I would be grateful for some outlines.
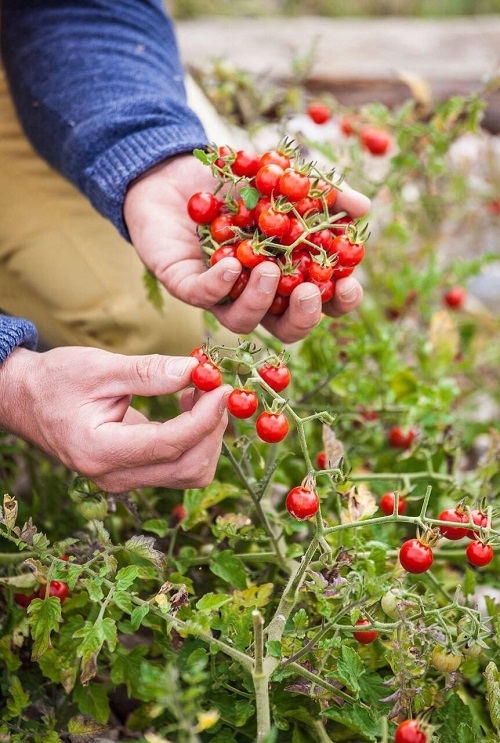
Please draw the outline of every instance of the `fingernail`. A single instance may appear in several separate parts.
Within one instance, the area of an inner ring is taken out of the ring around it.
[[[275,274],[263,273],[259,279],[258,289],[263,293],[270,293],[275,291],[278,279],[278,278]]]
[[[357,297],[357,287],[358,286],[355,285],[351,286],[347,286],[349,287],[340,293],[340,298],[344,301],[349,302],[353,300]]]
[[[228,269],[224,271],[223,275],[223,279],[228,282],[234,283],[234,282],[238,276],[239,276],[240,272],[239,270],[234,270]]]
[[[219,408],[221,413],[224,413],[227,409],[227,401],[230,394],[232,390],[231,388],[228,388],[226,393],[221,399],[219,403]]]
[[[319,295],[316,292],[315,294],[306,296],[300,299],[300,306],[301,310],[305,313],[312,313],[317,311],[321,304]]]
[[[173,359],[168,363],[167,367],[167,371],[170,376],[177,377],[183,377],[192,365],[193,359],[189,358],[178,357]]]

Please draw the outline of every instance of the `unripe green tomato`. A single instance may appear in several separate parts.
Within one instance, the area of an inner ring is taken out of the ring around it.
[[[385,614],[386,614],[390,617],[395,618],[399,617],[398,605],[401,601],[401,597],[392,590],[388,590],[384,595],[381,600],[381,607]]]
[[[484,649],[478,642],[472,641],[462,648],[465,655],[471,658],[478,658],[484,653]]]
[[[94,519],[98,520],[102,520],[107,516],[108,510],[107,501],[103,498],[96,499],[90,498],[79,502],[76,506],[78,513],[86,520],[90,520]]]
[[[450,673],[456,671],[459,667],[463,659],[463,655],[453,652],[449,652],[439,645],[438,645],[433,648],[431,655],[431,661],[435,669],[444,673]]]

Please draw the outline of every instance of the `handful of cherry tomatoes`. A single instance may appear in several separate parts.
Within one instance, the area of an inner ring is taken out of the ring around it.
[[[301,160],[297,149],[285,142],[275,150],[268,150],[261,155],[249,150],[234,151],[228,146],[210,149],[206,152],[195,151],[195,155],[210,167],[218,182],[214,193],[198,192],[193,194],[187,204],[188,214],[197,226],[196,230],[209,268],[225,257],[236,257],[243,266],[225,301],[235,301],[247,285],[251,271],[260,263],[271,261],[279,266],[281,275],[270,313],[279,316],[286,312],[293,290],[302,282],[311,282],[318,286],[323,304],[331,300],[334,294],[336,280],[351,275],[364,256],[366,228],[359,231],[350,215],[343,211],[336,211],[335,205],[341,181],[333,171],[324,174],[315,163]]]

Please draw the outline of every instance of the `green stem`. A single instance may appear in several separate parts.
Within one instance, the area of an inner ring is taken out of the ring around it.
[[[264,670],[264,639],[263,634],[264,620],[259,610],[252,611],[252,617],[254,629],[254,644],[255,652],[254,669],[252,675],[256,699],[257,725],[257,741],[261,741],[265,739],[271,730],[271,723],[269,693],[269,676]]]
[[[355,703],[364,708],[368,709],[367,705],[358,700],[357,702],[353,697],[322,678],[304,668],[299,663],[294,663],[287,666],[298,675],[303,677],[310,681],[314,684],[332,693],[338,697],[351,704]]]

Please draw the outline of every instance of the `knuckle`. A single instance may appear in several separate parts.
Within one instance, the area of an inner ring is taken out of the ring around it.
[[[164,361],[163,357],[158,354],[151,354],[153,355],[141,356],[136,361],[134,371],[136,376],[144,383],[146,383],[158,377],[162,372]]]

